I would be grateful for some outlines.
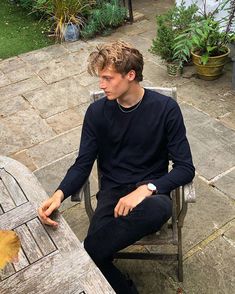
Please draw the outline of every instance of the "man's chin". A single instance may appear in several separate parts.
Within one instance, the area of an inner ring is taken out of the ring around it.
[[[116,97],[109,93],[105,93],[106,96],[108,100],[113,100],[118,99]]]

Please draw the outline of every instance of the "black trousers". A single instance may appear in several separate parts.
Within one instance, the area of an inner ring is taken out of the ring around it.
[[[89,228],[87,237],[84,241],[84,246],[86,250],[113,288],[118,294],[129,294],[133,293],[131,287],[123,275],[113,264],[113,257],[116,252],[132,244],[144,236],[158,231],[165,222],[171,217],[172,211],[172,202],[169,196],[160,194],[151,196],[146,198],[138,205],[126,216],[121,216],[117,218],[114,218],[114,209],[119,199],[137,188],[133,186],[125,186],[107,190],[102,190],[97,193],[97,207]]]

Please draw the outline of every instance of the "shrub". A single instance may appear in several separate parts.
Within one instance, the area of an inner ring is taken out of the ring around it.
[[[102,32],[104,33],[111,28],[114,28],[118,26],[123,23],[127,14],[127,9],[120,5],[120,1],[118,0],[111,0],[110,3],[102,1],[98,1],[101,3],[100,4],[97,9],[92,10],[90,15],[88,18],[87,24],[84,27],[81,32],[82,37],[86,39],[90,38],[97,34]]]
[[[181,57],[181,62],[188,59],[179,54],[175,57],[175,51],[174,47],[175,43],[175,37],[181,32],[189,28],[192,21],[197,18],[196,13],[198,11],[198,7],[194,4],[187,7],[186,8],[185,1],[182,1],[180,6],[175,6],[164,14],[160,15],[156,17],[157,25],[157,34],[156,38],[152,42],[152,46],[150,51],[155,54],[160,55],[161,58],[168,62],[172,62]]]

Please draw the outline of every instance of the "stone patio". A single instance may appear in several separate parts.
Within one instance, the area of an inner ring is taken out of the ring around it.
[[[155,16],[165,11],[173,4],[172,0],[147,1],[133,0],[133,9],[145,15],[140,21],[120,27],[109,37],[99,37],[87,42],[66,43],[23,54],[0,62],[0,153],[18,160],[27,166],[37,177],[49,195],[55,190],[65,173],[76,157],[80,140],[81,128],[85,111],[90,102],[89,91],[98,89],[97,79],[89,76],[86,71],[86,58],[98,43],[118,39],[122,39],[135,45],[144,54],[145,64],[143,86],[176,86],[178,91],[178,99],[183,113],[197,173],[195,180],[197,199],[197,204],[190,205],[183,231],[184,267],[184,283],[177,283],[174,264],[153,261],[118,261],[118,265],[125,271],[128,271],[135,282],[141,294],[167,294],[176,293],[179,287],[183,289],[183,293],[194,294],[233,294],[235,287],[235,188],[235,92],[231,87],[232,63],[227,64],[224,75],[216,81],[207,82],[197,79],[193,67],[186,67],[183,76],[179,78],[169,77],[160,58],[151,54],[148,50],[156,33]],[[63,215],[80,240],[84,238],[88,225],[88,220],[85,214],[83,204],[72,203],[68,198],[60,209]],[[97,181],[94,171],[92,178],[92,192],[95,194]]]

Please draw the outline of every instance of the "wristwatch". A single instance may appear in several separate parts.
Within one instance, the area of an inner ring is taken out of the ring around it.
[[[148,183],[147,186],[148,190],[152,192],[152,194],[156,193],[157,191],[157,189],[155,185],[151,183]]]

